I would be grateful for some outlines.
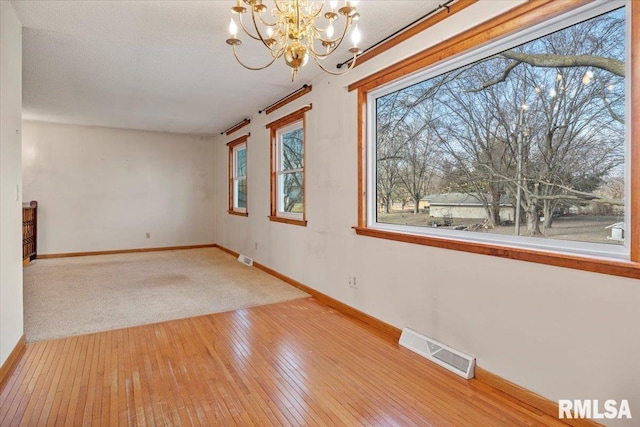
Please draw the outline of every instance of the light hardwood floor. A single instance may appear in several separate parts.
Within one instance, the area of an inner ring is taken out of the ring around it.
[[[559,421],[541,413],[478,381],[466,381],[408,351],[375,329],[308,298],[283,303],[111,331],[27,344],[25,354],[0,392],[0,425],[103,425],[177,426],[182,425],[229,425],[354,426],[358,425],[443,426],[500,426],[563,425]]]

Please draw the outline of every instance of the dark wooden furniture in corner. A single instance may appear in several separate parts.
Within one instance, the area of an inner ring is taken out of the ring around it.
[[[23,219],[23,266],[26,266],[29,262],[37,257],[37,208],[38,204],[37,201],[32,201],[28,204],[23,204],[23,211],[22,215]]]

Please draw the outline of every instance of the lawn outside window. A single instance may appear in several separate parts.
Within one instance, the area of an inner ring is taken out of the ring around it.
[[[271,214],[269,218],[273,221],[297,225],[306,226],[305,195],[305,112],[312,108],[310,104],[282,118],[270,123],[266,127],[270,129],[271,139]]]
[[[248,216],[247,205],[247,143],[248,135],[243,136],[227,144],[229,151],[229,208],[228,213],[241,216]]]
[[[638,222],[636,188],[639,180],[630,172],[639,166],[634,158],[638,132],[630,127],[637,115],[638,92],[631,65],[638,47],[630,22],[640,7],[621,0],[584,5],[568,1],[562,12],[550,3],[523,6],[514,10],[495,20],[505,34],[496,41],[488,40],[492,23],[487,23],[458,36],[465,48],[456,52],[455,39],[443,43],[404,61],[350,86],[350,90],[358,89],[359,108],[360,188],[357,234],[633,277],[640,277],[635,226]],[[450,49],[452,57],[438,62],[435,53]],[[404,63],[408,77],[402,77]]]

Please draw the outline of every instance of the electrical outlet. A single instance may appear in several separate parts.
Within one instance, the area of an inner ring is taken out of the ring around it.
[[[356,277],[355,275],[349,275],[348,277],[348,281],[349,287],[353,288],[357,288],[357,284]]]
[[[150,231],[149,233],[148,231],[146,234],[146,239],[150,239],[151,235]]]

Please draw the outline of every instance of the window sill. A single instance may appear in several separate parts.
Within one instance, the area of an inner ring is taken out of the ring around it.
[[[289,218],[274,216],[269,216],[270,221],[283,223],[300,226],[306,227],[307,225],[307,221],[305,220],[301,220]]]
[[[355,226],[354,229],[358,235],[429,246],[512,259],[581,270],[637,279],[640,279],[640,263],[628,261],[618,261],[567,254],[546,252],[542,251],[463,241],[434,237],[400,233]]]
[[[227,210],[228,214],[233,215],[245,217],[248,217],[248,212],[242,212],[231,210]]]

